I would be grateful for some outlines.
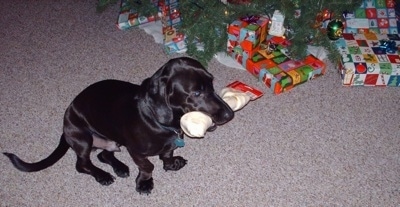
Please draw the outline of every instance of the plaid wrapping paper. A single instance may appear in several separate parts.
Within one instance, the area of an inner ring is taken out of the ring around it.
[[[279,51],[275,51],[269,55],[266,55],[262,53],[257,54],[247,61],[248,66],[248,70],[254,75],[258,77],[260,81],[264,83],[275,94],[279,94],[283,92],[288,91],[297,86],[320,76],[324,74],[326,70],[326,64],[322,61],[312,55],[308,55],[304,60],[299,61],[288,58],[284,53]],[[258,60],[256,62],[254,57]]]
[[[178,32],[179,26],[181,25],[182,21],[179,9],[179,0],[158,0],[158,6],[159,12],[161,15],[162,28],[162,32],[164,35],[164,51],[168,54],[178,53],[182,53],[187,51],[186,38],[184,34]]]
[[[228,55],[235,59],[239,63],[244,67],[246,67],[246,60],[254,54],[260,49],[260,45],[266,38],[269,19],[263,16],[255,15],[243,17],[234,21],[227,26],[228,39],[227,42],[227,51]]]
[[[399,34],[400,24],[398,17],[396,19],[396,14],[399,15],[399,7],[394,0],[363,0],[361,7],[357,9],[353,12],[347,12],[343,14],[346,20],[346,27],[344,31],[346,33],[366,33],[371,32],[379,34]]]
[[[120,30],[126,30],[132,27],[133,27],[150,22],[156,21],[158,17],[154,16],[150,16],[148,17],[139,15],[136,10],[128,1],[129,0],[121,0],[120,9],[117,22],[116,24],[117,26]],[[158,1],[152,0],[150,1],[156,6],[157,2]]]
[[[335,42],[342,56],[338,66],[339,73],[340,73],[343,85],[348,86],[389,86],[400,87],[400,57],[398,47],[400,43],[400,37],[396,34],[382,34],[367,33],[363,34],[343,34],[343,37]],[[396,45],[394,51],[382,44],[382,41],[387,42],[389,41]]]
[[[180,53],[186,52],[187,49],[185,39],[185,35],[176,31],[181,24],[181,17],[178,6],[180,1],[176,0],[149,0],[158,10],[158,16],[151,16],[147,17],[139,15],[134,7],[130,4],[128,0],[121,0],[120,12],[118,16],[117,27],[122,30],[126,30],[133,27],[150,22],[153,22],[157,20],[161,20],[162,27],[160,29],[164,37],[163,40],[163,49],[167,54]]]
[[[288,57],[285,48],[289,43],[285,38],[267,35],[269,19],[262,16],[248,16],[234,21],[228,25],[228,30],[227,53],[245,68],[249,72],[254,76],[259,78],[274,94],[279,94],[292,88],[324,74],[327,67],[324,62],[309,54],[303,61],[296,61]],[[270,52],[268,44],[271,43],[278,47]],[[254,19],[250,22],[244,20]]]
[[[262,67],[259,72],[258,75],[259,80],[263,82],[274,94],[279,94],[283,92],[288,91],[297,86],[320,76],[324,74],[326,70],[326,64],[322,61],[312,55],[308,55],[304,60],[299,61],[288,58],[283,54],[279,52],[273,52],[270,57],[267,57],[267,62],[266,67]],[[249,65],[254,65],[253,59],[249,59],[248,62]]]

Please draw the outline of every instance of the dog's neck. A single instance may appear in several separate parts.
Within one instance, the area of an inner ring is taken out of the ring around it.
[[[162,128],[163,128],[169,131],[173,132],[180,137],[183,137],[183,130],[181,128],[177,128],[163,125],[161,123]]]
[[[162,125],[163,128],[169,131],[171,131],[175,133],[176,134],[176,138],[174,139],[174,143],[176,146],[177,147],[184,147],[185,145],[184,138],[184,134],[182,129],[180,128],[177,129],[177,128],[166,126]]]

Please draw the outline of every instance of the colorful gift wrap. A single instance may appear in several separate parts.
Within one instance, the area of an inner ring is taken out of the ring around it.
[[[157,17],[152,15],[152,16],[145,17],[147,16],[140,16],[137,12],[135,8],[130,4],[128,0],[121,0],[120,11],[118,17],[118,19],[116,24],[118,28],[122,30],[126,30],[132,27],[133,27],[150,22],[157,20]]]
[[[164,49],[167,54],[179,53],[183,53],[187,51],[187,46],[185,40],[185,35],[176,31],[176,29],[172,28],[170,30],[166,31],[166,32],[164,35]]]
[[[305,59],[301,61],[293,60],[287,57],[283,53],[277,52],[273,52],[268,59],[272,61],[270,61],[268,66],[259,70],[258,76],[259,80],[263,82],[267,87],[271,89],[274,94],[279,94],[285,91],[291,90],[292,88],[320,76],[324,74],[326,70],[326,64],[322,61],[312,55],[308,55]],[[249,59],[248,62],[252,62]]]
[[[252,15],[250,16],[246,16],[234,21],[230,24],[227,27],[228,38],[227,51],[231,52],[235,46],[240,45],[243,50],[250,51],[255,49],[262,42],[266,39],[267,34],[267,30],[269,19],[263,16]]]
[[[239,45],[239,37],[241,28],[242,28],[248,25],[248,23],[243,21],[237,20],[236,20],[227,26],[228,39],[227,44],[227,53],[232,52],[235,46]]]
[[[276,50],[269,52],[266,47],[263,43],[261,49],[256,52],[253,56],[247,60],[246,61],[246,68],[248,72],[255,76],[258,76],[261,70],[265,68],[270,68],[274,67],[279,63],[284,62],[290,60],[290,58],[289,58],[281,52],[282,48],[281,44],[280,46],[279,44]]]
[[[399,34],[400,21],[396,17],[396,11],[400,8],[396,8],[396,4],[395,0],[363,0],[361,7],[352,12],[345,12],[344,14],[346,25],[344,32],[347,33],[366,33],[371,32],[379,34]]]
[[[228,55],[232,57],[234,59],[244,67],[246,67],[246,65],[247,59],[248,59],[254,55],[258,51],[260,47],[258,46],[252,50],[244,50],[240,45],[236,45],[229,53],[228,51]]]
[[[239,39],[238,41],[244,50],[251,50],[258,46],[258,45],[266,39],[267,33],[267,28],[269,21],[269,19],[265,17],[261,16],[255,16],[251,15],[253,16],[248,16],[240,19],[242,21],[247,23],[247,25],[241,28],[240,31],[239,35]]]
[[[229,24],[227,29],[229,34],[233,35],[233,38],[231,38],[232,40],[237,41],[239,40],[239,36],[241,28],[243,28],[247,26],[248,24],[247,22],[239,20],[235,20],[230,24]]]
[[[247,16],[234,21],[228,25],[227,31],[228,31],[227,53],[244,67],[250,73],[261,81],[276,94],[289,90],[295,86],[308,81],[325,73],[326,66],[324,62],[309,54],[303,61],[297,61],[290,59],[287,55],[286,46],[291,44],[283,37],[272,36],[267,34],[269,19],[261,16]]]
[[[349,34],[345,33],[342,38],[336,41],[336,44],[342,56],[339,62],[338,69],[340,73],[343,85],[348,86],[389,86],[400,87],[400,51],[399,53],[400,38],[398,34],[376,34],[372,33],[360,34]]]
[[[267,87],[271,89],[274,94],[279,94],[285,91],[287,91],[300,84],[308,81],[325,73],[326,67],[324,62],[309,54],[304,60],[300,61],[291,59],[285,55],[285,48],[279,46],[275,51],[269,52],[264,50],[260,50],[250,58],[247,61],[246,69],[253,75],[259,78]]]
[[[269,20],[266,17],[257,15],[251,15],[235,20],[227,26],[228,39],[227,44],[227,52],[229,56],[230,56],[238,62],[244,67],[246,68],[247,60],[255,54],[260,48],[260,43],[266,39],[267,33],[267,28]]]
[[[186,38],[184,34],[178,32],[179,27],[181,24],[181,19],[179,10],[178,6],[179,0],[159,0],[158,3],[159,12],[161,16],[162,28],[162,32],[164,35],[164,49],[167,54],[182,53],[187,51]]]
[[[161,18],[163,29],[163,34],[173,29],[177,29],[181,23],[181,18],[179,10],[179,4],[178,0],[159,0],[158,3],[159,12],[161,16]]]
[[[129,0],[121,0],[121,4],[120,13],[118,18],[117,27],[122,30],[126,30],[132,27],[142,24],[158,20],[159,18],[161,21],[161,26],[160,31],[163,35],[163,45],[164,51],[168,54],[178,53],[182,53],[187,51],[186,39],[185,35],[178,32],[179,27],[181,24],[181,18],[180,13],[178,7],[178,0],[149,0],[154,6],[158,8],[158,17],[152,16],[148,17],[140,16],[135,9],[129,2]]]
[[[227,46],[227,53],[232,52],[235,46],[239,45],[239,37],[241,28],[243,28],[248,25],[248,23],[240,20],[236,20],[227,26],[228,39]]]

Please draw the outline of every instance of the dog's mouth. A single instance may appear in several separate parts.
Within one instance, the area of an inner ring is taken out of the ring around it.
[[[216,130],[217,126],[218,125],[213,122],[211,126],[207,129],[208,132],[212,132],[212,131]]]
[[[206,131],[208,132],[212,132],[212,131],[216,130],[218,125],[222,125],[222,124],[226,123],[226,121],[222,121],[216,116],[214,116],[206,112],[202,111],[197,111],[203,113],[205,115],[210,117],[212,122],[210,126],[208,127]],[[185,114],[192,112],[196,112],[195,111],[185,110]]]

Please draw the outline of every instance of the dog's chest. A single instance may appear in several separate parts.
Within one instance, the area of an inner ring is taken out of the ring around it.
[[[126,147],[134,149],[134,151],[145,156],[154,156],[169,152],[174,150],[185,145],[185,144],[183,137],[183,133],[181,136],[179,133],[162,133],[164,134],[160,134],[151,136],[141,136],[140,139],[136,139],[136,141],[126,143]]]
[[[160,148],[159,154],[165,153],[185,146],[185,143],[183,138],[183,134],[174,134],[166,139],[162,148]]]

